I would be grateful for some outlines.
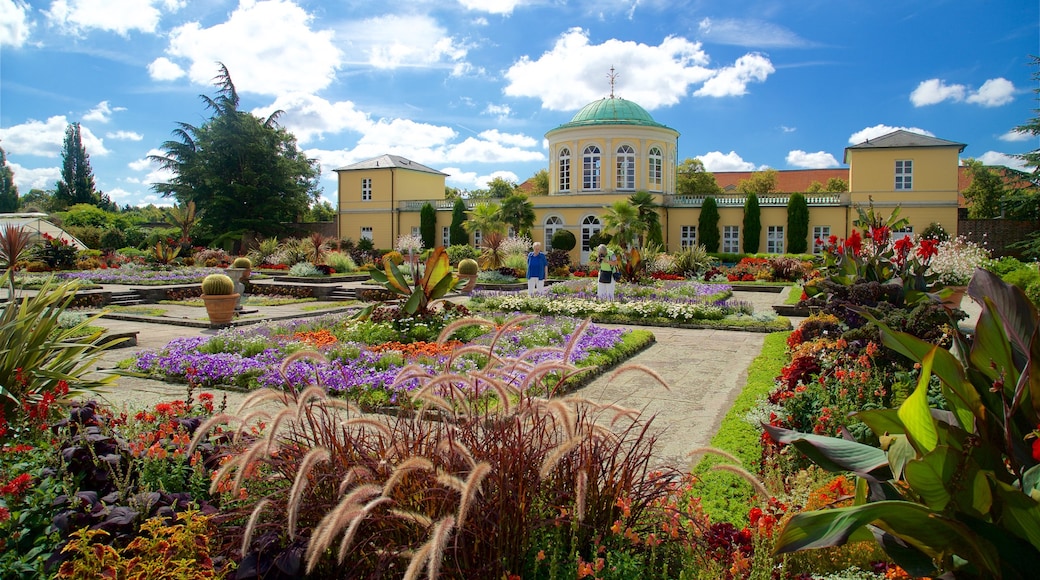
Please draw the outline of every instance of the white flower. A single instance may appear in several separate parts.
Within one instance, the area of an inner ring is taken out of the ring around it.
[[[421,252],[424,246],[422,238],[420,235],[402,235],[398,237],[394,248],[403,255],[407,255],[410,251],[417,254],[417,253]]]
[[[989,258],[989,254],[986,249],[961,237],[955,237],[939,244],[936,253],[932,258],[929,264],[928,273],[936,276],[936,284],[942,286],[961,286],[966,285],[974,273],[975,269],[982,266]]]

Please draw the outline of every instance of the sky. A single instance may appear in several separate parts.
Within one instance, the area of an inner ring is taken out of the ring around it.
[[[215,96],[219,62],[225,63],[240,96],[240,108],[264,117],[281,109],[280,123],[296,136],[300,149],[320,163],[322,197],[336,205],[335,169],[389,152],[447,173],[447,185],[467,190],[483,188],[494,176],[520,183],[548,166],[545,132],[569,121],[585,104],[611,95],[610,72],[615,69],[614,95],[640,103],[657,121],[679,131],[678,159],[699,158],[710,172],[842,167],[844,147],[901,128],[968,145],[961,157],[1022,168],[1012,155],[1039,148],[1038,138],[1012,131],[1039,114],[1031,55],[1040,54],[1040,3],[1035,0],[413,0],[390,4],[369,0],[0,0],[0,141],[21,194],[35,187],[52,191],[59,176],[65,126],[78,121],[98,188],[120,205],[171,205],[151,187],[171,177],[150,160],[181,122],[199,126],[211,116],[199,95]]]

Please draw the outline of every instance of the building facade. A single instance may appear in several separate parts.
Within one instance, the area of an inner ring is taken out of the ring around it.
[[[569,229],[578,241],[571,260],[587,262],[591,237],[603,228],[602,216],[610,204],[640,191],[649,192],[658,204],[666,249],[672,251],[699,243],[698,220],[705,197],[675,195],[678,131],[654,121],[647,111],[635,103],[614,96],[589,103],[568,122],[545,133],[549,151],[549,195],[530,197],[537,216],[531,237],[548,248],[554,232]],[[896,235],[909,235],[937,222],[948,232],[957,232],[959,156],[966,145],[904,131],[895,132],[846,148],[844,160],[849,169],[781,171],[778,186],[789,188],[806,179],[823,183],[836,176],[849,183],[849,192],[804,194],[810,208],[809,248],[817,238],[848,236],[858,215],[856,208],[870,204],[884,216],[898,205],[911,226]],[[453,201],[444,200],[445,174],[398,156],[385,155],[338,169],[339,235],[344,238],[370,238],[377,248],[391,248],[399,235],[419,232],[421,208],[428,202],[436,209],[438,244],[447,244]],[[719,210],[720,251],[739,253],[785,253],[787,245],[787,204],[791,193],[807,187],[759,197],[762,227],[760,248],[742,247],[744,195],[736,192],[734,174],[715,173],[724,194],[715,197]]]

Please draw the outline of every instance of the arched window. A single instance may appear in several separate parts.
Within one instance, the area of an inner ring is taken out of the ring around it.
[[[616,156],[616,190],[635,190],[635,151],[630,145],[623,145],[617,149]]]
[[[551,245],[552,239],[555,233],[563,228],[564,222],[562,218],[558,216],[548,216],[544,223],[544,238],[545,242],[544,245],[546,250],[551,249]]]
[[[589,215],[582,221],[581,242],[582,260],[587,259],[587,255],[591,250],[591,246],[590,241],[593,235],[601,231],[602,227],[600,220],[595,215]]]
[[[651,191],[661,191],[662,187],[662,177],[663,173],[662,169],[663,159],[661,151],[658,147],[653,147],[649,150],[648,163],[648,180]]]
[[[570,191],[571,185],[571,165],[570,152],[568,148],[564,148],[560,151],[559,158],[559,191],[564,192]]]
[[[599,190],[601,187],[601,151],[596,145],[589,145],[584,149],[583,156],[583,190]]]

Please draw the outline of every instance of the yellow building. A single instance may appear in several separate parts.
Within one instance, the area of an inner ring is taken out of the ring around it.
[[[650,192],[659,206],[665,246],[670,252],[699,242],[697,227],[704,196],[678,196],[675,192],[678,131],[654,121],[647,111],[634,102],[612,96],[586,105],[568,122],[545,133],[549,152],[549,195],[530,197],[537,216],[531,237],[549,247],[552,234],[561,229],[571,230],[579,242],[571,257],[575,261],[587,262],[591,236],[602,229],[602,216],[609,205],[638,191]],[[938,222],[948,232],[957,232],[958,156],[966,145],[901,130],[845,149],[850,192],[805,194],[810,209],[809,248],[815,239],[836,235],[846,237],[852,230],[857,206],[865,206],[872,198],[875,209],[886,215],[898,204],[911,224],[903,236]],[[436,209],[438,244],[447,245],[453,202],[444,200],[445,174],[401,157],[386,155],[339,169],[339,236],[347,239],[371,238],[377,248],[391,248],[399,235],[419,232],[421,208],[428,202]],[[762,227],[760,248],[742,248],[744,194],[726,193],[715,197],[719,210],[720,252],[782,253],[786,250],[787,206],[791,191],[759,197]]]

